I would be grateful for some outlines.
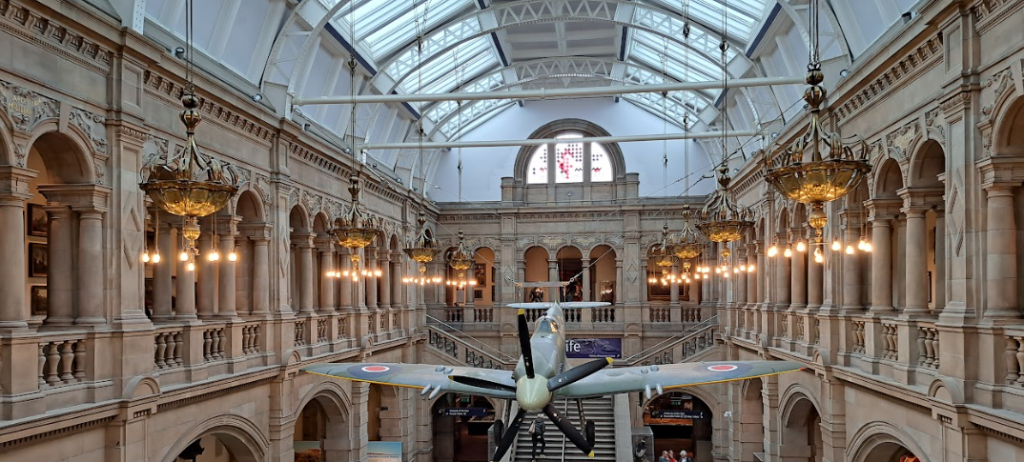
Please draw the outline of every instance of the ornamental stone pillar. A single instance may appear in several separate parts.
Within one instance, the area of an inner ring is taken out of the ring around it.
[[[339,305],[342,312],[351,312],[353,308],[353,297],[351,269],[351,263],[349,259],[350,250],[343,248],[339,256],[340,260],[338,270],[342,272],[343,276],[339,281],[340,287],[339,293],[340,297]]]
[[[906,305],[902,314],[907,317],[914,317],[928,314],[928,294],[929,290],[926,261],[927,251],[927,239],[925,225],[925,214],[927,209],[919,207],[909,207],[902,209],[907,217],[906,255],[906,273],[905,277],[906,291]]]
[[[319,308],[319,312],[326,314],[334,312],[335,301],[334,299],[335,291],[335,278],[327,276],[328,273],[334,271],[334,257],[333,246],[329,239],[321,239],[317,244],[317,248],[319,253],[320,267],[320,274],[314,276],[320,281]]]
[[[177,260],[174,250],[174,246],[176,230],[165,223],[157,222],[155,226],[161,228],[157,241],[158,247],[161,252],[161,261],[153,266],[153,302],[152,315],[153,321],[163,321],[170,320],[173,315],[172,296],[173,290],[172,283],[173,267]]]
[[[270,287],[269,236],[252,236],[253,252],[253,278],[252,282],[253,292],[253,297],[252,314],[257,315],[265,315],[270,313]]]
[[[893,285],[892,276],[892,234],[891,219],[895,215],[897,202],[872,200],[867,202],[872,229],[871,278],[872,295],[870,313],[875,314],[888,314],[895,311],[892,302]]]
[[[49,226],[47,239],[49,255],[49,262],[47,277],[48,311],[45,321],[47,326],[62,327],[70,326],[74,320],[74,302],[75,298],[73,279],[74,272],[73,261],[73,237],[70,208],[64,206],[46,207],[49,215]],[[167,304],[168,312],[170,299],[168,292]],[[170,283],[169,275],[166,282]]]
[[[299,248],[298,268],[296,272],[297,286],[299,293],[299,300],[300,314],[309,315],[314,312],[314,284],[316,276],[314,271],[313,256],[313,240],[314,236],[311,234],[302,234],[295,237]]]
[[[559,282],[557,260],[548,260],[548,267],[549,271],[548,278],[548,282]],[[560,292],[557,288],[549,288],[545,293],[546,301],[554,301],[558,299]]]
[[[196,258],[195,264],[196,268],[196,289],[198,293],[197,308],[197,314],[200,319],[211,319],[216,313],[216,304],[217,284],[216,263],[208,259],[213,249],[211,230],[207,229],[203,231],[198,240],[199,254]]]
[[[106,317],[104,313],[104,279],[105,275],[103,261],[103,219],[104,211],[93,209],[84,209],[79,211],[79,273],[79,311],[75,323],[79,325],[101,325],[106,323]]]
[[[1018,294],[1016,229],[1013,192],[1015,188],[1010,185],[994,183],[985,188],[987,198],[985,239],[986,245],[985,265],[986,275],[985,281],[986,303],[983,315],[985,321],[991,321],[1020,318],[1021,314],[1017,305]]]
[[[228,319],[233,319],[237,318],[236,298],[236,266],[243,263],[230,261],[227,257],[234,249],[235,240],[233,219],[228,221],[227,228],[228,232],[221,236],[220,250],[221,258],[218,267],[218,316]]]
[[[794,246],[792,253],[792,257],[788,259],[791,268],[790,273],[790,295],[791,299],[790,310],[796,311],[805,309],[807,304],[807,262],[810,251],[801,252],[797,251]],[[801,234],[798,228],[795,234]]]
[[[392,295],[391,293],[392,275],[390,269],[389,253],[385,249],[381,249],[381,257],[377,263],[381,271],[381,275],[378,282],[380,298],[379,303],[379,308],[384,309],[389,309],[392,303],[391,299]]]
[[[842,267],[842,311],[847,312],[860,311],[863,306],[861,291],[862,280],[860,264],[862,258],[859,253],[846,254],[844,247],[840,255]],[[852,245],[860,240],[859,224],[850,216],[850,212],[843,212],[844,234],[846,245]]]
[[[784,257],[784,253],[781,249],[779,253],[776,257],[776,292],[774,301],[777,309],[787,309],[791,302],[791,284],[790,280],[791,274],[791,261],[792,257],[788,258]],[[787,237],[783,234],[779,236],[779,241],[785,242]]]
[[[4,259],[4,264],[0,266],[0,330],[27,328],[26,291],[26,261],[25,210],[24,202],[33,196],[28,189],[30,181],[37,176],[37,172],[15,167],[0,167],[0,221],[9,231],[0,233],[0,253]]]
[[[590,266],[592,261],[588,258],[584,258],[582,261],[582,285],[583,283],[582,291],[583,301],[592,301],[590,276],[591,270]]]

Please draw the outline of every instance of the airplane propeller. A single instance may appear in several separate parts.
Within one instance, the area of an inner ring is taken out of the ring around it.
[[[547,381],[547,389],[552,392],[581,380],[599,371],[612,363],[611,357],[595,360],[562,372]],[[582,433],[549,402],[543,409],[544,413],[574,445],[590,457],[594,457],[592,445]],[[518,310],[518,334],[526,377],[533,379],[535,374],[528,324],[526,319],[525,310]],[[514,443],[526,414],[526,410],[521,407],[506,429],[492,459],[494,461],[500,461]],[[479,378],[462,376],[451,376],[451,380],[466,385],[487,389],[506,391],[516,391],[515,387]]]

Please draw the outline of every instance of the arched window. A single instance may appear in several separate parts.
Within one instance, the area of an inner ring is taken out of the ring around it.
[[[603,146],[597,143],[589,143],[575,142],[570,140],[583,138],[585,134],[578,132],[562,132],[554,137],[559,140],[565,140],[554,145],[554,157],[548,155],[549,145],[538,146],[531,155],[526,172],[527,184],[545,184],[549,182],[552,175],[555,183],[581,183],[588,180],[592,182],[611,182],[614,178],[612,163],[606,150]]]

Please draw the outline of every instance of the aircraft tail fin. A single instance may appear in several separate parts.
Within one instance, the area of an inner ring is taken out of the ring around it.
[[[556,304],[564,309],[591,308],[596,308],[612,305],[608,302],[562,302]],[[555,302],[527,302],[525,303],[513,303],[504,305],[509,308],[522,309],[545,309],[550,308],[556,305]]]

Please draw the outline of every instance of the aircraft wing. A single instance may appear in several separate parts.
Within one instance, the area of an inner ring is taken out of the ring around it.
[[[730,362],[704,362],[628,367],[608,367],[555,392],[561,397],[576,398],[583,398],[649,390],[649,394],[660,394],[659,387],[662,391],[691,386],[747,379],[796,371],[806,368],[803,364],[789,361],[734,361]]]
[[[479,368],[416,364],[384,363],[327,363],[307,366],[302,368],[304,372],[354,381],[419,389],[424,396],[429,393],[431,397],[447,392],[466,393],[504,399],[512,399],[516,396],[513,391],[478,387],[455,382],[449,377],[456,376],[478,379],[504,385],[513,390],[515,386],[511,371]]]

